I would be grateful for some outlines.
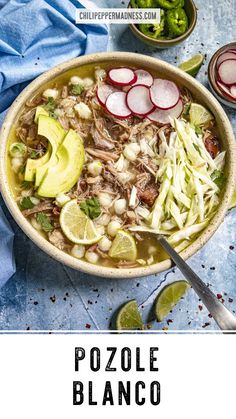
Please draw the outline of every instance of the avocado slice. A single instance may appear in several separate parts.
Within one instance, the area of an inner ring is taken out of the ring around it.
[[[70,130],[67,134],[63,142],[58,149],[57,156],[58,161],[56,165],[49,167],[46,174],[38,190],[38,195],[45,197],[56,197],[60,193],[66,193],[75,185],[79,178],[81,174],[84,163],[85,157],[85,153],[82,139],[74,130]]]
[[[40,115],[49,116],[49,114],[43,107],[39,106],[36,109],[36,111],[34,121],[36,123],[38,123],[38,120]]]
[[[47,169],[57,164],[57,159],[56,155],[58,147],[62,142],[64,138],[66,133],[59,122],[48,116],[40,115],[38,119],[38,134],[43,136],[47,138],[50,144],[51,149],[50,158],[42,165],[36,168],[35,183],[35,187],[38,188],[44,176],[47,171]]]
[[[45,164],[49,159],[51,154],[51,146],[49,146],[45,154],[41,157],[37,159],[32,159],[28,158],[27,160],[24,177],[25,181],[33,181],[35,176],[36,168],[41,166]],[[42,107],[38,106],[36,109],[35,118],[34,120],[36,124],[37,123],[40,115],[49,116],[48,112]]]
[[[43,165],[49,160],[51,152],[51,147],[49,147],[46,152],[43,156],[37,159],[27,159],[27,160],[24,177],[25,181],[31,181],[31,183],[34,179],[36,171],[37,168]]]

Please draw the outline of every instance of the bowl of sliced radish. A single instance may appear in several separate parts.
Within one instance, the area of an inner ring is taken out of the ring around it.
[[[226,45],[218,50],[216,52],[211,59],[209,64],[208,71],[209,84],[213,92],[219,101],[225,105],[230,107],[236,109],[236,42]]]

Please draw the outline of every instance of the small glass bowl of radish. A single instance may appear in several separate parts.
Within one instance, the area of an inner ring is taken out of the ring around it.
[[[213,92],[219,101],[225,105],[230,107],[236,109],[236,42],[226,45],[218,50],[213,56],[210,61],[208,69],[208,77],[210,86]]]

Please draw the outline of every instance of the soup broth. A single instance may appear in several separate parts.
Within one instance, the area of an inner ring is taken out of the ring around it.
[[[26,104],[10,134],[7,161],[8,175],[13,195],[23,214],[37,231],[59,249],[77,258],[85,259],[89,263],[120,268],[146,266],[163,260],[168,257],[159,245],[155,236],[151,231],[164,235],[178,251],[185,249],[207,225],[217,207],[223,177],[224,155],[220,150],[214,118],[206,109],[206,116],[197,125],[197,106],[195,110],[195,124],[193,108],[194,100],[186,89],[144,69],[130,69],[123,63],[115,69],[105,64],[87,65],[66,72],[41,88]],[[165,82],[167,83],[166,97],[160,94]]]

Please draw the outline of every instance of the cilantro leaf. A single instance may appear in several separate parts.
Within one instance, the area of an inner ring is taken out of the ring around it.
[[[31,198],[29,197],[25,197],[21,200],[20,205],[20,209],[23,210],[27,209],[31,209],[35,206],[31,200]]]
[[[196,134],[201,135],[202,135],[202,128],[198,126],[193,127],[195,128],[195,130]]]
[[[53,97],[48,97],[48,101],[46,105],[45,104],[44,109],[48,111],[50,116],[53,116],[54,115],[54,111],[56,107],[56,103]]]
[[[73,86],[71,90],[71,92],[73,95],[77,95],[76,96],[81,94],[84,90],[84,86],[79,84],[77,84]]]
[[[96,197],[92,197],[94,198],[88,199],[80,204],[80,209],[92,220],[98,217],[101,213],[100,203]]]
[[[21,188],[25,190],[29,189],[33,186],[32,183],[33,182],[27,181],[24,180],[21,184]]]
[[[20,167],[19,172],[19,173],[24,174],[25,172],[26,163],[25,163]]]
[[[35,159],[39,157],[38,156],[40,155],[40,152],[36,150],[32,150],[29,156],[31,159]]]
[[[36,218],[37,222],[41,225],[42,229],[46,232],[50,232],[53,231],[54,228],[51,222],[49,217],[45,214],[43,212],[39,212],[38,214],[37,212]]]
[[[218,170],[216,170],[212,173],[211,177],[212,179],[218,187],[220,189],[222,189],[226,181],[226,177],[225,177],[223,172]]]
[[[188,116],[190,111],[191,103],[189,102],[188,104],[187,102],[184,106],[183,114],[184,116]]]

